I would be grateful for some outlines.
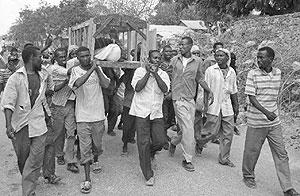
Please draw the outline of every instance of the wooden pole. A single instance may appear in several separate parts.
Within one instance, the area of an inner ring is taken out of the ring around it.
[[[127,58],[130,62],[131,58],[130,60],[131,45],[131,33],[130,29],[127,33]]]
[[[134,61],[137,61],[137,51],[138,53],[137,41],[138,35],[137,37],[138,33],[136,31],[135,33],[135,37],[134,44],[135,48],[134,46],[135,50]]]

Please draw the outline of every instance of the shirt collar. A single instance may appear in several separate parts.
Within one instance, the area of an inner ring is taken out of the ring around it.
[[[275,75],[276,74],[276,70],[273,66],[272,69],[273,70],[269,73],[268,73],[265,71],[259,68],[258,68],[260,72],[264,75],[271,75],[269,74]]]
[[[189,62],[193,62],[191,61],[195,60],[195,56],[194,55],[190,55],[192,56],[188,59],[190,59]],[[179,59],[182,61],[183,61],[183,57],[180,53],[177,57]]]
[[[220,71],[221,69],[218,65],[217,63],[211,66],[215,69],[219,69]],[[229,68],[228,73],[233,72],[235,72],[233,68],[229,66],[228,68],[228,70]]]

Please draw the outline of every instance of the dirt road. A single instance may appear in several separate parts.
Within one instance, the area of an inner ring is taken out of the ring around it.
[[[116,130],[118,136],[112,137],[105,134],[104,141],[105,150],[99,161],[103,166],[103,172],[96,175],[92,174],[93,188],[90,196],[107,195],[173,195],[238,196],[244,195],[247,196],[278,196],[283,195],[276,175],[270,151],[266,141],[256,168],[256,173],[258,188],[254,190],[249,189],[242,183],[241,166],[245,133],[245,126],[240,126],[242,136],[235,136],[232,146],[231,159],[237,166],[236,168],[230,168],[217,164],[218,146],[210,143],[203,153],[201,157],[195,157],[194,162],[196,171],[192,173],[186,172],[181,166],[182,156],[182,152],[179,146],[173,158],[168,157],[168,153],[163,151],[157,155],[157,167],[155,171],[155,183],[154,187],[145,187],[144,180],[139,165],[136,145],[129,145],[129,154],[126,158],[120,155],[122,145],[121,138],[121,131]],[[15,154],[11,143],[5,134],[5,126],[3,112],[0,115],[0,158],[0,195],[7,195],[16,196],[21,195],[21,177],[18,171]],[[80,182],[85,178],[82,166],[79,174],[73,174],[67,171],[65,166],[57,166],[57,174],[63,178],[60,184],[55,186],[46,184],[41,180],[37,189],[37,196],[66,196],[81,195],[79,188]],[[300,152],[289,149],[290,165],[294,187],[300,191]]]

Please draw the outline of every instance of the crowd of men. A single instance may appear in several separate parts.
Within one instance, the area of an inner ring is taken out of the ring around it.
[[[62,179],[55,174],[55,166],[66,164],[68,172],[79,173],[78,161],[84,167],[85,179],[80,186],[81,193],[89,193],[92,188],[90,172],[100,173],[102,169],[98,157],[103,153],[102,140],[105,130],[105,119],[108,121],[107,135],[116,136],[114,130],[119,115],[121,119],[118,128],[123,130],[122,141],[122,155],[128,154],[128,143],[137,143],[140,167],[147,186],[153,186],[155,182],[153,168],[156,152],[164,149],[169,151],[170,157],[174,156],[177,144],[181,144],[183,155],[182,167],[189,172],[196,171],[192,161],[195,154],[200,154],[210,140],[219,143],[218,163],[225,166],[236,167],[230,158],[230,151],[234,133],[239,134],[235,124],[239,111],[236,66],[235,68],[235,56],[219,42],[214,44],[212,55],[204,60],[198,46],[194,45],[191,37],[184,37],[180,40],[178,54],[168,45],[164,46],[161,51],[153,50],[149,52],[148,62],[136,69],[124,69],[102,68],[92,61],[90,50],[84,47],[57,48],[54,53],[53,62],[42,63],[42,50],[32,44],[26,44],[21,52],[22,59],[18,58],[17,50],[13,49],[8,59],[7,67],[0,72],[1,92],[4,88],[1,101],[6,121],[6,135],[11,139],[17,158],[19,170],[22,175],[22,192],[24,196],[31,196],[35,195],[37,181],[41,173],[48,183],[55,184]],[[287,153],[284,144],[280,122],[278,115],[277,98],[280,87],[281,73],[279,69],[272,66],[275,55],[274,50],[268,46],[259,49],[257,56],[258,67],[248,72],[245,94],[249,97],[247,122],[248,126],[245,143],[242,167],[243,181],[248,188],[256,188],[254,171],[264,140],[268,139],[280,184],[285,196],[300,196],[292,186]],[[169,137],[166,132],[171,129],[176,132],[176,136]],[[140,59],[140,51],[130,53],[139,55],[136,59]]]

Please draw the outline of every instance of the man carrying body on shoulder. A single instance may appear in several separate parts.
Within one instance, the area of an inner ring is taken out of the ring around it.
[[[284,192],[284,196],[299,196],[300,194],[295,191],[292,186],[290,170],[288,161],[289,161],[283,138],[281,124],[278,115],[279,114],[277,102],[281,80],[281,71],[277,68],[273,67],[273,61],[275,57],[275,53],[273,49],[269,47],[264,47],[259,49],[257,56],[257,61],[259,68],[249,71],[247,78],[245,92],[248,96],[250,101],[247,111],[247,122],[248,126],[246,135],[242,166],[243,180],[246,186],[250,188],[256,188],[256,184],[254,171],[263,143],[267,139],[271,150],[277,174],[281,187]]]
[[[85,181],[81,185],[81,193],[89,193],[92,189],[90,174],[90,166],[93,162],[93,173],[100,173],[102,169],[98,161],[98,157],[103,153],[102,144],[102,139],[105,128],[104,122],[105,120],[104,104],[102,91],[102,87],[107,88],[110,82],[110,80],[106,77],[101,68],[91,62],[91,57],[89,49],[85,47],[80,47],[77,51],[77,57],[80,63],[80,65],[73,68],[71,74],[69,85],[74,91],[76,95],[76,100],[75,113],[77,125],[77,133],[79,137],[81,157],[80,163],[84,166],[85,174]]]
[[[161,150],[164,145],[168,143],[164,129],[164,123],[162,109],[164,94],[168,92],[170,85],[169,75],[158,67],[161,59],[161,54],[156,50],[149,51],[149,63],[144,67],[136,68],[132,81],[132,87],[134,88],[135,92],[132,102],[129,114],[135,116],[136,116],[135,122],[137,134],[137,143],[141,170],[146,180],[146,186],[153,186],[154,182],[154,175],[151,166],[151,160],[154,160],[156,152]]]

